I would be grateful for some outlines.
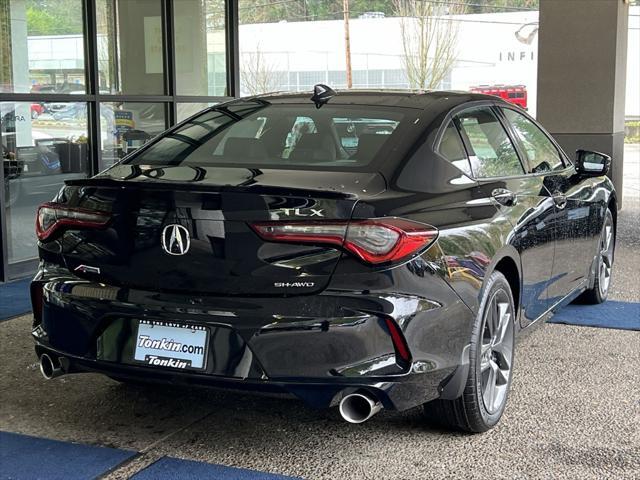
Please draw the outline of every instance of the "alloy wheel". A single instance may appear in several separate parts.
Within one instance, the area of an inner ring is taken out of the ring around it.
[[[598,267],[599,283],[598,281],[601,296],[606,297],[610,283],[613,260],[613,223],[610,215],[606,215],[600,241],[600,255]]]
[[[513,312],[507,293],[503,290],[498,290],[489,301],[485,313],[480,356],[480,371],[481,393],[485,408],[490,415],[499,411],[506,399],[513,358]]]

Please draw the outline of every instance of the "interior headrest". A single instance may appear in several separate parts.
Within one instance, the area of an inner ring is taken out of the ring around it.
[[[358,141],[357,152],[355,156],[357,159],[370,160],[375,156],[389,136],[386,134],[360,134]]]
[[[323,135],[316,133],[305,134],[300,138],[289,157],[292,161],[299,161],[305,163],[312,162],[335,161],[337,157],[337,153],[335,144],[329,136]]]

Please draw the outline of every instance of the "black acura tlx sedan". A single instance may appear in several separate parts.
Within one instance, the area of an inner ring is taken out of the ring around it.
[[[53,201],[39,207],[36,224],[41,262],[32,286],[35,349],[45,378],[77,372],[102,372],[115,380],[194,384],[290,394],[316,407],[337,407],[344,420],[360,424],[383,408],[401,410],[423,405],[427,418],[453,428],[479,433],[493,427],[503,414],[513,374],[516,335],[573,299],[596,303],[606,300],[614,254],[617,197],[606,174],[612,160],[604,154],[580,150],[573,161],[528,113],[495,97],[461,92],[339,91],[318,85],[314,94],[272,94],[236,100],[209,108],[162,134],[109,169],[92,178],[68,181]]]

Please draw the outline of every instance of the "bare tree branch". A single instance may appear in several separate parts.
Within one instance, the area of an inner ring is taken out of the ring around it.
[[[241,77],[243,85],[250,95],[254,95],[274,91],[279,84],[276,72],[276,66],[268,62],[258,42],[254,51],[241,53]]]
[[[403,50],[403,61],[410,87],[421,89],[434,89],[441,83],[448,73],[456,59],[457,54],[456,49],[458,29],[457,25],[450,16],[462,12],[461,6],[418,0],[393,0],[396,15],[401,17],[400,22]]]

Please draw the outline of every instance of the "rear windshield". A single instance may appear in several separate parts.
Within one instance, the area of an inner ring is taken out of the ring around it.
[[[361,168],[370,164],[388,141],[392,138],[404,116],[401,109],[388,107],[366,106],[325,105],[318,109],[312,104],[273,104],[260,100],[251,100],[222,105],[206,111],[190,119],[185,123],[164,135],[160,140],[126,160],[126,164],[157,166],[237,166],[261,168],[329,167],[334,168]]]

